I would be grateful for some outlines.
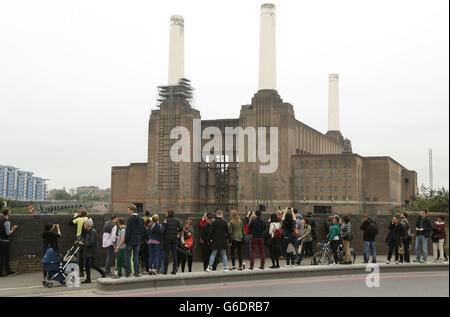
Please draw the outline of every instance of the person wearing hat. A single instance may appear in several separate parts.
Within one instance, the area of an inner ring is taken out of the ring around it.
[[[100,273],[103,278],[107,276],[105,273],[99,266],[95,264],[95,259],[97,248],[98,240],[96,231],[93,227],[93,222],[91,218],[87,219],[83,225],[85,230],[85,234],[82,239],[83,240],[78,242],[84,249],[84,260],[86,275],[86,280],[81,283],[91,283],[91,276],[90,271],[91,267]]]

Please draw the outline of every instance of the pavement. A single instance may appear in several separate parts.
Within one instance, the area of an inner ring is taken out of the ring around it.
[[[347,265],[311,266],[310,259],[306,258],[302,263],[302,267],[284,268],[285,260],[281,261],[282,268],[275,270],[270,269],[249,271],[231,271],[227,273],[222,273],[222,265],[219,264],[217,272],[207,273],[203,272],[203,265],[199,262],[193,262],[193,273],[179,273],[175,276],[168,275],[164,276],[151,276],[145,275],[140,278],[124,278],[117,280],[108,279],[94,280],[92,284],[82,284],[80,288],[69,288],[56,282],[54,288],[43,288],[42,283],[42,272],[17,274],[16,276],[0,278],[0,296],[108,296],[112,294],[120,294],[127,296],[126,294],[139,294],[149,292],[153,295],[177,296],[175,291],[178,287],[184,289],[203,288],[209,289],[210,292],[205,290],[208,296],[223,296],[214,294],[223,294],[228,297],[231,289],[221,288],[225,285],[238,285],[243,283],[251,283],[246,287],[237,286],[237,290],[233,290],[233,295],[253,296],[253,292],[259,294],[261,290],[261,296],[273,296],[266,286],[275,286],[279,283],[291,281],[288,288],[303,284],[309,279],[315,280],[328,279],[339,278],[334,282],[349,285],[363,278],[365,274],[358,277],[358,273],[363,272],[364,265],[359,264]],[[423,264],[432,268],[427,273],[424,266],[419,272],[415,272],[414,266],[420,266],[421,264],[400,265],[390,264],[389,267],[399,267],[394,274],[400,275],[407,274],[404,278],[399,277],[393,278],[403,284],[408,275],[411,279],[420,280],[422,274],[446,274],[447,278],[442,280],[447,281],[447,297],[448,295],[448,262],[443,266],[438,264],[434,269],[432,264]],[[111,280],[115,283],[129,284],[126,280],[138,281],[151,280],[151,283],[146,285],[142,284],[136,287],[128,285],[124,288],[115,289],[112,293],[101,289],[98,284]],[[340,280],[340,276],[346,275],[346,270],[353,270],[351,279]],[[157,290],[171,291],[168,293],[153,293]],[[205,296],[201,291],[195,291],[196,296]],[[262,284],[260,289],[251,289],[253,284],[258,288],[258,283]],[[97,272],[92,270],[93,279],[99,276]],[[156,286],[156,280],[168,281]],[[378,260],[384,263],[386,257],[379,256]],[[358,257],[356,263],[362,263],[362,257]],[[320,289],[320,281],[313,283]],[[220,277],[225,274],[225,279],[231,279],[227,281]],[[259,265],[259,260],[256,260],[255,267]],[[382,267],[387,265],[381,263]],[[434,278],[438,276],[429,275]],[[301,272],[293,275],[294,272]],[[248,259],[246,264],[248,269]],[[409,266],[409,270],[404,268]],[[248,289],[249,293],[243,289]],[[294,282],[298,280],[303,282]]]

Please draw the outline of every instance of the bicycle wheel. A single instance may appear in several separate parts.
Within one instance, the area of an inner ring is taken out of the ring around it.
[[[317,253],[313,255],[311,262],[312,265],[326,265],[330,264],[330,260],[326,252],[322,251],[318,251]]]

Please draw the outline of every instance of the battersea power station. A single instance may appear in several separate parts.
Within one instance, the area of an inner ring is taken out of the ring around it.
[[[201,213],[221,209],[225,211],[237,210],[241,213],[258,208],[262,203],[269,213],[289,206],[297,208],[303,212],[326,213],[380,214],[409,203],[417,192],[417,174],[388,156],[364,157],[353,152],[351,141],[341,135],[339,113],[339,75],[329,74],[328,99],[328,131],[324,134],[296,120],[293,106],[281,98],[276,89],[276,51],[275,8],[274,4],[262,4],[261,9],[259,71],[259,90],[252,96],[250,104],[242,106],[238,117],[234,119],[202,120],[200,112],[192,107],[193,89],[184,75],[184,19],[180,16],[172,16],[170,22],[169,71],[168,85],[158,87],[159,93],[157,109],[152,110],[149,120],[148,135],[148,161],[144,163],[132,163],[128,166],[112,166],[111,193],[112,212],[125,212],[129,204],[134,203],[140,211],[160,212],[171,207],[176,213]]]

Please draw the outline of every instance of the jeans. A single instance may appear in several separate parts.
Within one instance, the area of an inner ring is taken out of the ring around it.
[[[241,247],[242,245],[242,241],[233,240],[230,249],[232,265],[234,268],[235,264],[235,249],[237,252],[239,264],[239,268],[242,268],[242,251]]]
[[[404,250],[404,262],[409,263],[410,261],[410,247],[408,239],[402,239],[403,246]]]
[[[261,238],[252,238],[251,241],[251,246],[252,250],[251,257],[250,268],[253,268],[256,254],[256,248],[258,248],[260,253],[261,260],[260,267],[263,268],[264,268],[265,262],[264,243],[263,239]]]
[[[165,272],[164,271],[164,268],[165,254],[164,250],[161,250],[161,247],[159,251],[159,256],[157,270],[161,273]]]
[[[96,258],[92,257],[85,257],[84,259],[85,265],[86,277],[86,281],[91,281],[91,277],[90,270],[92,268],[99,272],[102,276],[102,278],[105,274],[105,273],[99,266],[95,264],[94,259]]]
[[[369,260],[369,249],[371,250],[372,256],[372,263],[376,263],[376,246],[375,241],[364,241],[364,262],[368,262]]]
[[[83,275],[84,269],[84,250],[81,246],[76,254],[77,260],[77,264],[79,267],[80,271],[80,275]],[[79,236],[77,236],[76,239],[77,241],[81,241],[82,239],[81,235]]]
[[[420,245],[422,245],[423,253],[423,260],[426,261],[427,261],[428,251],[428,238],[427,238],[423,235],[417,235],[416,240],[415,248],[416,254],[416,259],[419,260],[420,260],[420,249],[421,251]]]
[[[439,241],[437,242],[433,242],[433,254],[435,258],[436,261],[440,260],[443,261],[444,259],[444,239],[439,239]],[[438,253],[438,249],[439,247],[439,251]],[[438,259],[438,255],[439,253],[439,257]]]
[[[149,257],[148,259],[149,269],[155,269],[155,270],[159,269],[160,248],[160,245],[158,244],[148,244],[148,249]]]
[[[137,245],[133,246],[127,245],[125,249],[125,259],[126,277],[129,277],[131,274],[131,256],[133,252],[133,260],[134,276],[138,276],[140,272],[139,269],[139,253],[140,245]]]
[[[5,274],[7,274],[11,272],[11,269],[9,264],[10,258],[10,242],[0,242],[0,274],[2,274],[3,269],[5,270]]]
[[[398,261],[399,259],[399,241],[395,240],[391,240],[389,243],[389,249],[388,253],[387,260],[390,261],[392,256],[393,250],[395,254],[395,261]]]
[[[111,265],[114,260],[115,255],[114,252],[114,247],[115,246],[111,245],[106,248],[107,250],[107,255],[106,260],[105,271],[107,274],[110,273],[110,269]]]
[[[170,241],[164,241],[164,250],[165,254],[164,265],[164,270],[163,274],[167,274],[168,269],[169,257],[170,251],[172,252],[173,266],[173,268],[172,273],[176,273],[177,269],[177,240],[174,240]]]
[[[122,277],[122,268],[126,269],[125,268],[124,262],[125,254],[125,248],[119,248],[117,254],[116,252],[117,268],[117,275],[120,277]]]
[[[209,264],[208,268],[212,268],[213,265],[215,261],[218,250],[219,249],[214,249],[213,251],[212,249],[211,255],[209,260]],[[227,262],[227,256],[226,249],[221,249],[221,255],[223,263],[223,267],[224,269],[228,269]]]

